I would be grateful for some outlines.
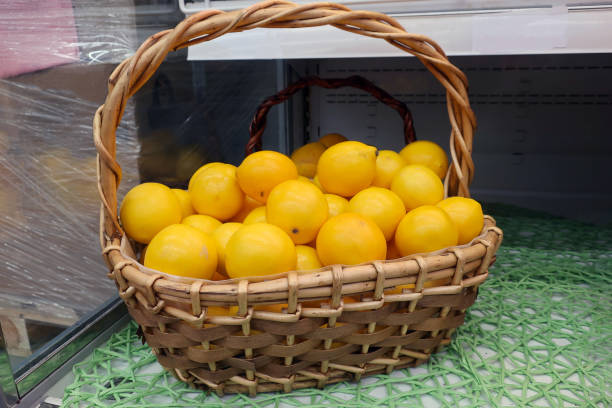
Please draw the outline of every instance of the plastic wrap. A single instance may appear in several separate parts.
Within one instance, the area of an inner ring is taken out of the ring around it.
[[[106,268],[100,255],[98,217],[99,203],[96,186],[96,159],[91,132],[92,115],[105,98],[108,77],[116,64],[133,53],[146,36],[174,25],[181,18],[173,1],[147,2],[112,0],[107,2],[53,0],[0,2],[0,324],[10,355],[27,356],[60,331],[116,294],[115,286],[106,277]],[[120,194],[139,181],[138,162],[140,147],[137,137],[136,103],[130,102],[117,134],[118,156],[125,172]]]
[[[116,294],[116,288],[107,277],[99,246],[99,202],[96,184],[96,158],[91,129],[94,112],[105,99],[108,78],[117,63],[132,54],[145,37],[176,24],[183,16],[175,10],[177,4],[171,1],[146,3],[115,0],[103,3],[58,0],[44,3],[17,1],[0,5],[0,200],[0,322],[6,338],[14,336],[9,342],[9,353],[25,356],[50,338],[49,329],[40,337],[30,329],[30,323],[45,321],[60,328],[66,327]],[[267,96],[276,92],[278,64],[273,61],[187,63],[185,51],[180,51],[169,56],[154,77],[128,102],[122,122],[117,132],[117,153],[123,176],[118,195],[119,201],[128,189],[143,181],[158,181],[173,187],[184,187],[193,171],[205,162],[217,160],[238,163],[242,159],[250,121],[257,105]],[[279,122],[271,112],[263,146],[278,149]]]
[[[82,72],[82,67],[67,66],[0,82],[0,112],[2,126],[0,144],[0,179],[2,187],[0,191],[0,256],[1,262],[0,307],[8,305],[15,309],[34,309],[66,319],[75,318],[95,307],[111,296],[114,290],[111,281],[105,278],[98,244],[98,216],[99,202],[95,183],[96,173],[96,155],[91,136],[91,112],[95,111],[103,94],[104,76],[110,72],[111,66],[102,65]],[[137,181],[138,173],[135,167],[139,147],[133,135],[135,131],[134,108],[130,107],[117,135],[120,155],[125,170],[124,187]],[[78,87],[93,76],[97,77],[102,89],[89,94],[78,91]]]
[[[117,63],[130,56],[145,38],[159,31],[173,26],[184,17],[173,0],[111,0],[100,2],[90,0],[80,1],[62,0],[36,1],[14,0],[0,3],[0,78],[5,78],[63,64],[79,62],[88,64]]]

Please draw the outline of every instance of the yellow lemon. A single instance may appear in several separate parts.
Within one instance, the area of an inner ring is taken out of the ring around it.
[[[124,198],[120,210],[120,216],[123,227],[128,236],[138,242],[146,244],[150,242],[157,233],[169,225],[180,223],[182,216],[181,206],[175,194],[167,186],[157,183],[143,183],[131,189]]]
[[[268,305],[258,305],[254,306],[254,310],[264,311],[278,313],[284,313],[283,309],[287,309],[289,305],[285,304],[270,304]]]
[[[301,175],[299,175],[298,178],[298,180],[305,181],[311,183],[312,183],[312,180],[309,178],[305,177]]]
[[[445,285],[450,284],[450,279],[446,278],[441,279],[429,281],[424,282],[423,287],[428,288],[436,287]],[[416,284],[407,284],[405,285],[399,285],[392,289],[384,290],[385,294],[401,294],[403,289],[414,289]]]
[[[210,279],[217,267],[217,254],[216,245],[213,238],[190,226],[181,224],[175,224],[165,228],[153,238],[148,246],[145,256],[144,263],[146,267],[170,274],[179,276],[206,279]]]
[[[222,225],[220,221],[213,217],[207,215],[199,214],[195,214],[187,217],[183,219],[181,223],[195,228],[211,236],[216,229]]]
[[[252,224],[257,223],[265,223],[267,222],[266,217],[266,208],[265,206],[261,206],[252,210],[245,218],[243,222],[244,225]]]
[[[247,195],[261,203],[266,203],[270,191],[277,185],[284,181],[298,178],[298,172],[296,166],[290,158],[280,153],[272,151],[258,151],[246,157],[237,169],[237,177],[241,188]]]
[[[433,142],[429,141],[416,141],[407,145],[400,151],[400,155],[407,164],[420,164],[429,168],[437,174],[439,178],[444,179],[448,168],[448,158],[444,150],[440,146]]]
[[[237,314],[238,312],[238,306],[232,306],[228,307],[220,306],[208,306],[206,309],[206,314],[212,316],[232,316]]]
[[[320,308],[322,304],[329,304],[331,300],[312,300],[310,301],[306,301],[301,303],[302,307],[309,308]],[[359,301],[357,298],[349,296],[344,296],[341,301],[345,304],[357,303]],[[342,324],[344,323],[339,323]]]
[[[481,205],[474,199],[462,197],[450,197],[437,203],[437,207],[442,208],[450,217],[458,228],[459,234],[458,244],[462,245],[467,243],[480,234],[484,225],[484,217]]]
[[[349,211],[362,215],[374,221],[383,233],[387,241],[391,240],[394,235],[396,227],[406,212],[402,200],[393,192],[385,188],[377,187],[369,187],[356,194],[349,202]]]
[[[327,193],[326,192],[320,183],[317,175],[315,175],[313,179],[311,181],[314,185],[320,189],[323,193]]]
[[[297,260],[296,267],[296,271],[320,269],[322,265],[319,260],[315,249],[309,246],[303,245],[296,245]]]
[[[297,168],[299,174],[308,178],[314,177],[316,173],[317,164],[320,157],[327,147],[317,141],[312,143],[309,143],[297,149],[292,153],[291,157]]]
[[[317,169],[317,175],[318,179],[325,191],[331,193],[346,197],[350,197],[371,185],[375,175],[376,169],[376,148],[356,141],[346,141],[334,145],[327,149],[320,157]]]
[[[221,273],[218,270],[214,272],[210,279],[210,280],[217,281],[230,279],[227,276]],[[220,258],[218,263],[219,263],[218,268],[221,264]]]
[[[320,228],[327,219],[328,215],[328,205],[323,193],[311,183],[298,180],[288,180],[278,185],[270,192],[266,207],[266,221],[283,229],[296,244],[304,244],[314,240]]]
[[[226,174],[231,175],[235,177],[236,175],[236,167],[230,164],[218,162],[212,162],[206,164],[202,166],[197,170],[194,173],[190,179],[188,186],[188,191],[192,184],[194,179],[202,172],[207,169],[212,168],[217,168],[217,170],[222,171]]]
[[[142,250],[140,255],[139,259],[138,259],[140,263],[144,265],[144,260],[148,246],[145,246]]]
[[[386,259],[389,260],[401,258],[402,256],[399,251],[396,244],[394,239],[387,243],[387,254]]]
[[[243,224],[231,222],[220,225],[213,233],[212,236],[215,241],[217,245],[217,250],[218,254],[219,264],[218,270],[225,274],[225,257],[227,244],[236,231],[241,228]]]
[[[349,201],[344,198],[334,194],[324,194],[325,199],[327,200],[328,206],[328,217],[330,218],[332,217],[348,211],[349,207]]]
[[[258,207],[262,207],[262,204],[248,196],[245,197],[243,205],[240,210],[231,220],[233,222],[237,222],[242,223],[248,214],[253,210]]]
[[[329,219],[321,228],[317,237],[316,246],[318,256],[323,265],[342,264],[348,265],[364,263],[369,261],[385,259],[386,251],[386,241],[384,235],[375,223],[368,218],[354,213],[344,213]]]
[[[177,198],[181,207],[182,217],[184,218],[195,213],[195,211],[192,206],[191,201],[190,195],[189,195],[188,191],[180,189],[171,189]]]
[[[407,211],[409,211],[422,205],[435,205],[444,198],[444,187],[441,181],[433,171],[422,165],[408,165],[400,170],[393,179],[391,185],[391,190],[399,196],[403,202]]]
[[[397,228],[395,236],[395,242],[399,251],[402,256],[419,253],[425,253],[456,245],[458,241],[458,233],[457,228],[450,217],[441,209],[435,206],[425,205],[408,212],[400,222]]]
[[[230,219],[240,211],[244,201],[244,195],[239,186],[236,177],[232,176],[226,168],[219,166],[211,166],[202,171],[191,181],[191,185],[189,191],[194,209],[200,214],[209,215],[223,221]]]
[[[295,247],[289,236],[281,229],[275,225],[259,223],[245,225],[233,234],[226,246],[225,259],[226,270],[229,277],[234,278],[271,275],[293,270],[295,269],[297,257]]]
[[[372,185],[380,187],[389,188],[392,180],[399,170],[407,164],[402,157],[396,152],[389,150],[382,150],[378,152],[376,160],[376,173]]]
[[[336,133],[330,133],[325,135],[319,139],[319,143],[323,144],[327,149],[331,146],[341,142],[347,141],[347,138],[340,134]]]

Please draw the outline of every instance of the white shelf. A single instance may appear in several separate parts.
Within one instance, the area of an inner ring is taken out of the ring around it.
[[[388,1],[376,2],[358,1],[343,2],[355,9],[376,9],[387,12],[398,20],[408,31],[426,35],[438,42],[449,55],[557,54],[562,53],[612,53],[612,1],[608,4],[584,0],[580,5],[550,0],[537,3],[530,1],[441,1],[437,0],[408,2]],[[228,34],[214,40],[214,44],[204,43],[189,47],[188,60],[277,59],[374,57],[407,56],[407,54],[381,40],[357,36],[329,26],[303,29],[257,29],[241,33]],[[179,0],[182,9],[189,15],[206,7],[229,8],[243,7],[252,2],[238,1],[187,3]],[[410,3],[410,11],[402,11]],[[486,3],[488,8],[477,8]]]

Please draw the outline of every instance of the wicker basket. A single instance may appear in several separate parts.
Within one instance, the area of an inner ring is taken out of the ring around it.
[[[224,34],[260,27],[309,27],[329,24],[352,33],[380,38],[416,56],[446,88],[448,112],[451,126],[450,147],[452,162],[444,182],[446,195],[469,196],[468,186],[473,176],[471,149],[475,118],[469,105],[466,76],[450,63],[438,45],[426,37],[407,33],[395,20],[379,13],[350,10],[343,6],[325,3],[298,6],[284,1],[267,1],[236,12],[205,11],[187,18],[174,29],[161,32],[147,39],[134,56],[121,63],[110,76],[107,100],[95,113],[93,127],[94,139],[98,152],[98,181],[101,200],[101,243],[105,260],[131,315],[141,327],[144,337],[162,365],[181,380],[200,388],[213,390],[218,393],[250,393],[316,387],[424,363],[433,351],[450,342],[451,333],[463,323],[466,309],[475,301],[478,287],[486,278],[503,234],[492,219],[486,215],[483,233],[469,244],[428,254],[355,266],[334,265],[315,272],[290,272],[265,279],[249,279],[216,282],[175,278],[146,269],[135,261],[134,252],[121,227],[117,215],[117,189],[122,171],[115,159],[115,134],[127,101],[154,73],[169,51],[212,39]],[[238,306],[238,316],[208,316],[207,305]],[[395,286],[414,283],[414,289],[390,295],[383,292]],[[450,277],[451,284],[424,289],[424,282]],[[286,304],[282,312],[258,310],[257,305]],[[320,307],[305,307],[303,302],[321,299]],[[358,297],[359,302],[343,304],[344,295]]]

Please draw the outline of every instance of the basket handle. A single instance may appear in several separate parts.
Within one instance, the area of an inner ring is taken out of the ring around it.
[[[418,58],[446,90],[447,110],[451,127],[450,142],[451,163],[444,182],[446,195],[469,196],[469,185],[473,179],[474,167],[471,155],[474,129],[476,125],[475,116],[470,106],[467,92],[468,82],[462,71],[451,63],[439,45],[425,36],[409,33],[394,19],[384,14],[370,11],[354,11],[342,5],[327,2],[300,5],[283,0],[267,0],[243,9],[229,12],[214,10],[205,10],[188,17],[172,29],[162,31],[146,39],[133,56],[119,64],[109,78],[106,101],[95,113],[93,123],[93,135],[98,155],[98,186],[101,202],[101,229],[100,238],[102,246],[107,249],[116,247],[123,234],[117,215],[117,189],[121,179],[121,168],[116,159],[116,132],[128,101],[154,74],[169,52],[214,39],[230,32],[239,32],[257,28],[300,28],[330,25],[348,32],[380,39]]]
[[[316,76],[311,76],[303,78],[291,84],[287,87],[276,94],[265,99],[258,107],[249,128],[250,138],[246,146],[246,154],[247,156],[257,150],[261,150],[261,140],[266,124],[267,115],[271,107],[285,101],[298,91],[306,87],[317,86],[328,89],[334,89],[344,87],[353,87],[368,92],[378,100],[383,103],[389,106],[398,112],[404,123],[404,135],[405,143],[408,144],[416,140],[412,114],[406,104],[392,96],[384,90],[378,87],[368,80],[360,76],[355,75],[347,78],[324,79]]]

